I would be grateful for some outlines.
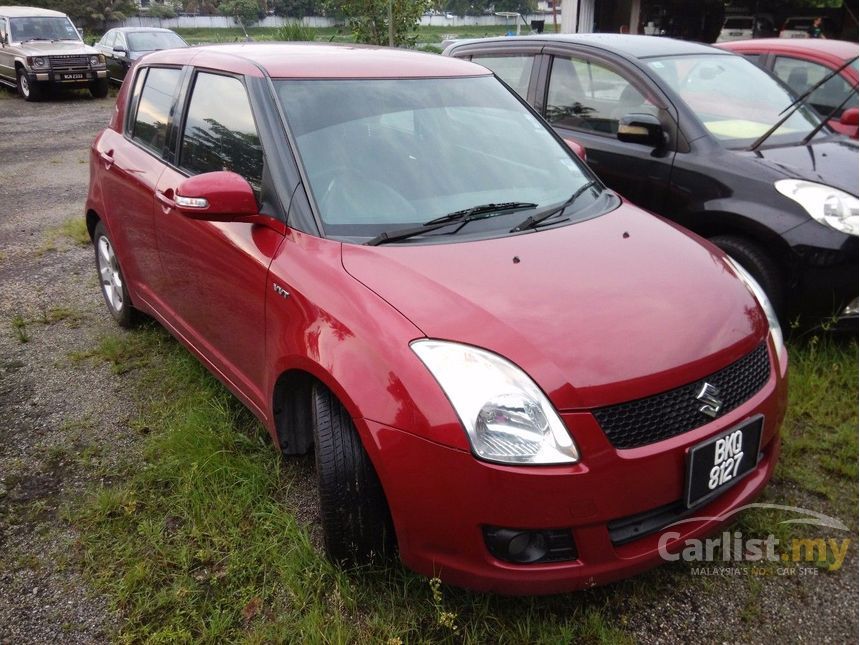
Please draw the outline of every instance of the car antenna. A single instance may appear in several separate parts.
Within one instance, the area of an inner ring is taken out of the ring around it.
[[[795,113],[805,102],[814,91],[834,77],[854,62],[858,57],[854,57],[846,62],[838,68],[832,71],[808,89],[779,113],[785,115],[754,142],[749,146],[748,151],[754,151],[759,147]]]

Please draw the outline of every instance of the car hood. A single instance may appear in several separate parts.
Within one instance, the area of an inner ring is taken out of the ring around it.
[[[345,270],[396,308],[429,337],[456,341],[486,348],[510,359],[531,375],[561,410],[599,406],[642,397],[703,378],[753,349],[766,334],[767,322],[745,285],[727,268],[715,247],[704,245],[675,226],[625,203],[612,213],[571,225],[497,239],[449,244],[379,246],[343,245],[342,257]]]
[[[814,144],[770,147],[752,152],[745,151],[740,154],[751,156],[755,159],[773,168],[786,177],[803,179],[824,184],[838,188],[854,195],[858,195],[858,142],[843,136],[834,136]]]
[[[26,55],[37,56],[63,55],[84,54],[90,55],[100,53],[94,48],[79,42],[60,42],[32,41],[22,45],[21,48]]]

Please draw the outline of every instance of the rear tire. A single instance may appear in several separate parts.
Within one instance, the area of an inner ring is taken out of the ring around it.
[[[130,328],[138,321],[138,311],[133,307],[124,276],[114,251],[113,245],[102,222],[98,221],[93,232],[96,266],[99,277],[101,289],[107,308],[119,326],[125,328]]]
[[[321,512],[326,553],[331,560],[345,566],[359,565],[391,554],[395,549],[396,541],[388,507],[381,484],[348,413],[334,395],[322,385],[316,384],[312,391],[312,402],[315,442],[315,453]]]
[[[90,92],[93,97],[98,99],[107,97],[109,88],[109,83],[107,78],[103,79],[99,79],[94,81],[90,84]]]
[[[23,97],[27,101],[31,101],[32,102],[40,100],[42,96],[42,89],[36,81],[31,83],[25,71],[19,68],[17,74],[17,87],[19,95]]]
[[[764,290],[778,316],[782,319],[784,312],[784,286],[783,277],[775,262],[755,243],[741,237],[733,236],[717,236],[710,239],[712,242],[748,271]]]

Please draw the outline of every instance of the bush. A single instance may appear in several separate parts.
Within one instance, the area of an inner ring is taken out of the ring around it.
[[[289,22],[277,29],[274,34],[274,39],[280,41],[314,41],[315,37],[315,30],[298,22]]]

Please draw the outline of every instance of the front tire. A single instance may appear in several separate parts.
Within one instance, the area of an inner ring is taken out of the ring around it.
[[[331,560],[345,566],[359,565],[392,554],[396,541],[388,507],[381,484],[348,413],[333,394],[323,386],[318,384],[313,387],[312,394],[316,463],[322,521],[326,553]]]
[[[782,319],[784,314],[784,299],[785,289],[783,277],[777,265],[766,252],[755,243],[739,236],[718,236],[710,239],[710,240],[751,274],[765,292],[778,316]]]
[[[98,99],[107,97],[109,88],[109,83],[107,78],[103,79],[99,79],[92,82],[90,86],[90,92],[93,97]]]
[[[33,102],[41,99],[42,95],[42,89],[36,81],[31,83],[26,73],[23,69],[18,69],[17,76],[17,87],[19,95],[23,97],[27,101]]]
[[[132,327],[137,319],[137,312],[132,305],[127,286],[112,243],[102,222],[98,222],[94,230],[93,237],[96,264],[103,296],[109,311],[119,326],[125,328]]]

